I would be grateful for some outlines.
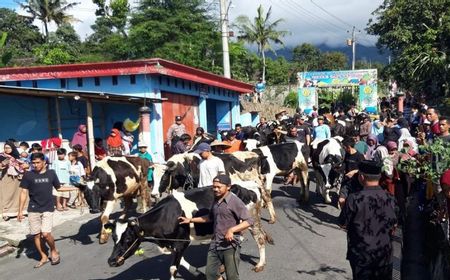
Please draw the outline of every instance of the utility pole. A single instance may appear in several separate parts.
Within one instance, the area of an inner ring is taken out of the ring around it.
[[[355,26],[353,26],[352,33],[352,40],[351,38],[352,42],[352,70],[355,70],[355,60],[356,48],[355,31]]]
[[[223,63],[224,77],[229,78],[231,78],[230,67],[229,51],[228,40],[229,35],[228,28],[228,13],[227,0],[220,0],[220,15],[221,27],[222,39],[223,59]]]

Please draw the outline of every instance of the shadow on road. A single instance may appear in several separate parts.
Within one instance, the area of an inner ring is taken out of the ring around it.
[[[305,270],[298,270],[296,271],[300,274],[304,274],[313,275],[313,276],[323,274],[327,274],[330,272],[332,272],[338,274],[347,274],[347,271],[343,269],[329,266],[330,265],[321,265],[319,269],[307,271]],[[345,279],[350,279],[352,278],[345,277]]]

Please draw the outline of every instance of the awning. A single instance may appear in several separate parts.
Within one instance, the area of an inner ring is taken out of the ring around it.
[[[86,100],[88,99],[95,102],[123,102],[140,104],[147,103],[160,103],[163,101],[167,100],[167,98],[151,98],[139,96],[126,95],[122,95],[111,93],[92,91],[68,90],[41,88],[20,87],[0,85],[0,94],[15,95],[24,95],[38,97],[48,97],[69,98],[73,98],[76,100]]]

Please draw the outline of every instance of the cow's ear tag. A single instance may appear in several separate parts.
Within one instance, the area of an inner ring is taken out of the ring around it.
[[[139,234],[141,237],[144,236],[144,231],[140,231]]]

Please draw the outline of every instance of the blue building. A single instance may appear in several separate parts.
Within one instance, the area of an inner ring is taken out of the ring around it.
[[[252,85],[230,79],[204,71],[166,60],[156,58],[143,60],[48,66],[13,68],[0,68],[0,103],[3,109],[3,120],[0,131],[0,141],[11,138],[21,141],[35,141],[59,136],[65,139],[71,139],[79,124],[85,124],[91,120],[94,137],[106,138],[114,123],[129,118],[135,121],[139,118],[139,108],[145,105],[150,107],[150,132],[145,132],[143,136],[149,144],[150,150],[156,157],[164,158],[164,144],[167,130],[177,115],[181,116],[189,134],[193,135],[196,128],[200,126],[211,133],[230,128],[240,121],[239,94],[252,92]]]

